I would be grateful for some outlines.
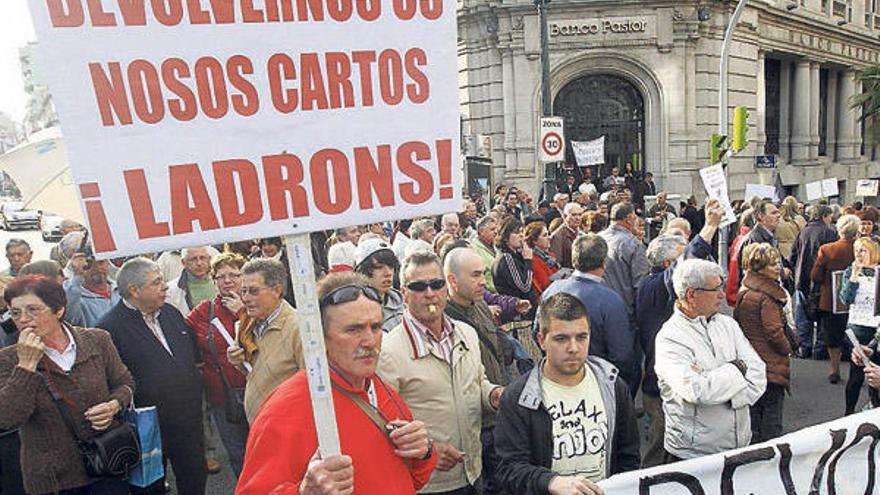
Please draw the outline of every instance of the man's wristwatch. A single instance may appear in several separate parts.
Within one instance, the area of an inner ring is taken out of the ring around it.
[[[428,441],[428,448],[425,455],[420,459],[422,460],[426,460],[430,458],[432,456],[434,443],[433,439],[429,438]]]

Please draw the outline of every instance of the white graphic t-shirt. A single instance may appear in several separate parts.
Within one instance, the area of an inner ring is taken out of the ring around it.
[[[549,380],[546,376],[542,378],[543,400],[551,417],[553,441],[553,455],[551,470],[561,475],[582,475],[597,482],[605,478],[608,422],[597,381],[589,366],[586,366],[585,376],[581,382],[574,386],[564,386]]]

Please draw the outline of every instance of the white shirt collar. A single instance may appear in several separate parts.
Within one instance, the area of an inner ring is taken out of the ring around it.
[[[69,372],[72,368],[75,362],[77,349],[76,343],[72,334],[66,326],[62,324],[62,328],[69,340],[68,344],[64,350],[60,352],[50,347],[46,346],[44,352],[62,371]]]

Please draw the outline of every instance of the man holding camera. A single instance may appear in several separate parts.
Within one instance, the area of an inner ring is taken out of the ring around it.
[[[74,277],[64,282],[64,286],[67,302],[64,318],[67,322],[75,326],[87,328],[94,328],[100,319],[112,309],[121,299],[115,285],[109,278],[110,261],[104,260],[96,260],[87,239],[87,235],[83,235],[83,239],[77,251],[71,256],[69,266],[74,273]]]

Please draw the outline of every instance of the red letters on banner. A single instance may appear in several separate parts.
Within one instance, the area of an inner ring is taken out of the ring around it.
[[[336,215],[349,211],[353,206],[359,210],[396,206],[395,188],[403,204],[418,205],[428,201],[438,189],[441,198],[452,197],[451,170],[451,140],[443,139],[431,144],[419,141],[406,142],[395,148],[387,143],[375,147],[357,147],[349,153],[330,148],[317,151],[308,160],[307,165],[296,155],[288,153],[262,156],[259,166],[248,159],[217,160],[212,163],[214,184],[207,184],[197,164],[181,164],[168,166],[168,186],[170,193],[170,219],[157,219],[144,169],[126,170],[123,175],[138,236],[140,240],[194,232],[197,226],[202,231],[253,224],[264,219],[264,203],[269,206],[269,216],[273,221],[306,217],[312,214],[312,207],[321,214]],[[209,188],[214,192],[219,211],[215,211]],[[439,169],[439,181],[435,184],[432,172]],[[396,180],[394,176],[395,168],[402,176]],[[264,178],[263,184],[259,181],[260,169]]]
[[[220,119],[231,113],[245,117],[253,115],[261,108],[257,89],[250,79],[254,74],[254,64],[247,56],[233,55],[224,63],[211,56],[199,58],[192,67],[182,58],[165,59],[158,67],[145,59],[136,59],[124,66],[120,62],[90,63],[89,69],[102,126],[132,125],[136,120],[148,124],[157,124],[167,117],[180,121],[192,121],[199,113],[211,119]],[[359,105],[369,107],[375,104],[374,94],[378,93],[381,103],[392,106],[407,102],[420,105],[429,99],[430,84],[423,70],[427,63],[427,55],[422,48],[411,48],[402,53],[396,50],[339,52],[303,53],[296,57],[281,53],[271,55],[266,64],[270,96],[274,109],[282,113],[355,107]],[[353,74],[353,69],[359,73],[356,79]]]
[[[46,0],[52,26],[58,28],[71,28],[89,25],[93,27],[144,26],[148,21],[148,13],[161,24],[166,26],[212,24],[287,22],[322,22],[330,20],[337,22],[346,22],[355,17],[363,21],[374,21],[381,16],[381,0],[266,0],[262,9],[252,0]],[[429,20],[437,20],[443,13],[443,0],[393,0],[393,14],[400,20],[411,20],[418,14]]]

